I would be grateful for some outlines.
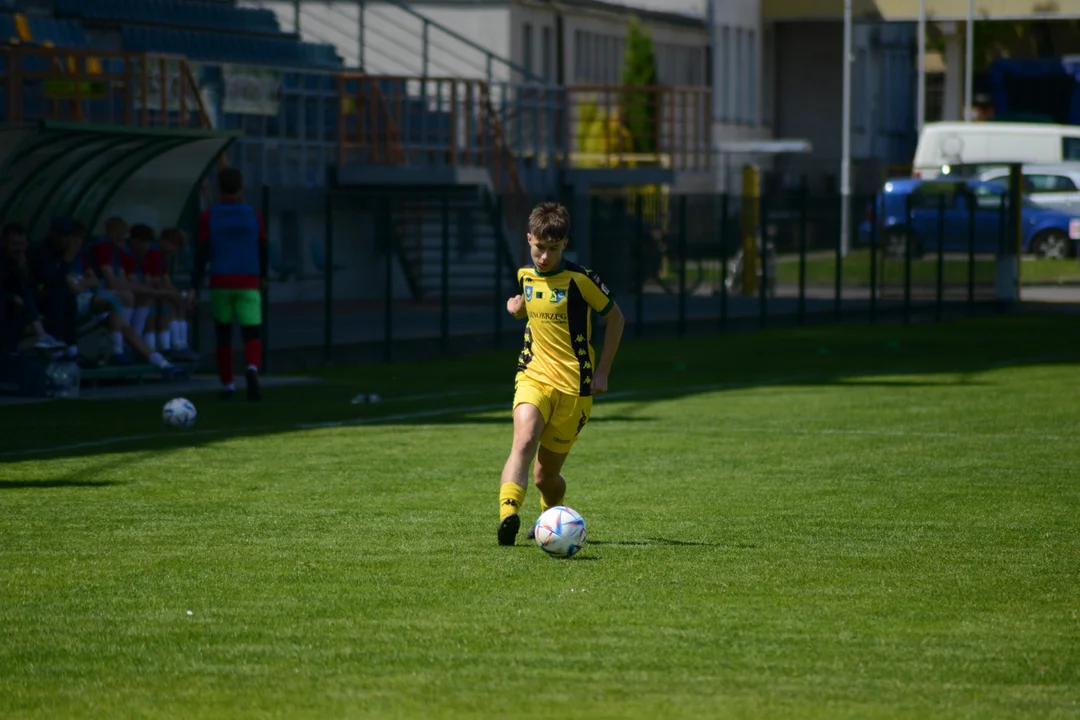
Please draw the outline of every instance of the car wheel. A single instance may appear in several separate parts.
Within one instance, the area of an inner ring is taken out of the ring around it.
[[[1063,230],[1051,229],[1042,232],[1034,239],[1031,245],[1031,251],[1036,257],[1046,259],[1065,259],[1073,255],[1073,242]]]

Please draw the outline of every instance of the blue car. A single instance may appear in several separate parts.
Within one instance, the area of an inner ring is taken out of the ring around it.
[[[971,216],[970,202],[974,200],[975,253],[996,253],[1003,240],[1007,217],[1003,209],[1007,190],[1003,184],[973,180],[922,180],[911,178],[888,180],[876,197],[878,229],[877,244],[893,255],[903,255],[905,244],[910,244],[913,257],[937,250],[940,231],[945,252],[968,252]],[[1036,205],[1025,199],[1022,208],[1022,252],[1046,258],[1075,257],[1080,236],[1080,216]],[[859,244],[869,246],[873,207],[868,205],[865,218],[859,227]],[[939,225],[939,214],[944,218],[943,227]]]

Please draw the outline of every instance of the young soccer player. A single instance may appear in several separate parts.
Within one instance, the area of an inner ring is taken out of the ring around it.
[[[262,351],[261,336],[262,312],[261,290],[265,288],[268,275],[268,251],[265,227],[260,212],[243,200],[243,175],[236,168],[223,168],[217,176],[222,200],[202,213],[199,220],[191,290],[197,294],[208,262],[210,266],[211,309],[216,330],[216,349],[218,372],[222,387],[219,398],[230,401],[235,392],[233,380],[232,328],[234,321],[238,321],[244,345],[246,392],[249,401],[261,401],[259,379]]]
[[[530,213],[528,239],[532,264],[517,271],[520,294],[508,299],[507,310],[516,319],[528,318],[523,349],[519,358],[513,405],[513,444],[501,476],[498,537],[499,545],[514,545],[520,526],[520,513],[527,490],[529,465],[533,461],[533,480],[540,493],[541,512],[563,502],[567,483],[560,472],[572,447],[591,414],[593,397],[607,391],[610,370],[621,339],[626,320],[597,273],[563,259],[570,230],[570,217],[566,207],[552,202],[539,205]],[[593,310],[606,318],[605,342],[598,362],[591,344]]]
[[[181,261],[181,254],[187,243],[187,235],[180,228],[168,228],[161,231],[159,239],[162,262],[162,272],[160,278],[160,286],[172,293],[169,302],[171,306],[171,317],[169,328],[173,352],[178,358],[188,360],[198,360],[198,354],[189,349],[188,330],[188,320],[194,297],[186,291],[181,292],[174,283],[173,276]]]
[[[150,299],[149,325],[144,329],[144,341],[151,349],[155,349],[175,360],[197,360],[187,349],[185,332],[182,343],[177,331],[178,317],[183,320],[187,302],[173,286],[169,278],[170,266],[165,250],[165,233],[162,234],[161,243],[157,242],[152,228],[144,224],[139,224],[130,228],[128,247],[131,260],[128,281],[140,292]]]

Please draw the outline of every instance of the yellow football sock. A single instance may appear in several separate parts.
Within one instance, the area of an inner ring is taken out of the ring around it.
[[[542,491],[540,500],[541,514],[551,507],[557,506],[563,503],[566,488],[565,479],[560,476],[560,482],[557,489],[558,495],[545,495]]]
[[[526,490],[514,483],[510,482],[501,485],[500,492],[500,501],[499,506],[500,520],[504,519],[509,515],[519,512],[526,496]]]

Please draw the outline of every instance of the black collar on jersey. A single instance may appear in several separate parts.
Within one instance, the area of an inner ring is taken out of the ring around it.
[[[555,269],[549,272],[542,272],[533,264],[534,271],[538,277],[548,277],[556,275],[563,271],[566,267],[566,263],[565,259],[562,259],[559,266]]]

